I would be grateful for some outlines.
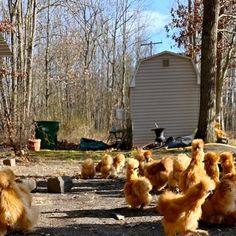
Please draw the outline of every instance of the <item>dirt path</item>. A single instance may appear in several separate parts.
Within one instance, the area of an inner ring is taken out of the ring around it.
[[[35,204],[39,205],[41,212],[40,218],[35,232],[28,235],[41,236],[91,236],[137,236],[146,235],[150,236],[155,235],[165,236],[160,221],[162,217],[157,214],[154,210],[158,195],[153,193],[153,200],[151,204],[143,210],[133,210],[128,208],[125,202],[123,194],[124,178],[122,177],[115,179],[102,179],[99,175],[93,179],[86,180],[78,178],[73,178],[74,187],[71,192],[64,194],[47,194],[46,183],[48,177],[61,175],[76,176],[80,173],[80,163],[75,161],[68,162],[54,161],[46,160],[42,162],[22,163],[17,164],[13,169],[18,176],[30,178],[31,177],[35,178],[39,184],[38,192],[33,194]],[[216,236],[232,236],[236,234],[236,227],[211,226],[199,225],[203,229],[208,229],[210,234]],[[227,148],[224,146],[217,147],[210,146],[206,146],[206,150],[215,150],[218,152],[229,150],[234,150],[236,154],[236,148]],[[13,235],[17,236],[22,234],[16,233],[10,233],[7,235]],[[117,219],[117,215],[123,217],[123,219]]]

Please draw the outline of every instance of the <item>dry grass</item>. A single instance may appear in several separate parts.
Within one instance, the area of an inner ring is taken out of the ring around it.
[[[236,146],[236,139],[229,139],[229,144],[233,146]]]
[[[88,127],[85,121],[79,119],[75,119],[73,120],[72,120],[68,123],[64,123],[60,124],[60,126],[58,134],[58,140],[65,140],[70,143],[79,143],[82,137],[92,139],[104,141],[107,139],[108,135],[108,134],[106,131],[102,130],[96,131],[98,130],[91,129]]]

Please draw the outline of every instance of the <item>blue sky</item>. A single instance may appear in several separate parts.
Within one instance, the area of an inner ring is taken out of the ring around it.
[[[181,50],[176,47],[172,47],[174,46],[174,42],[171,38],[167,38],[165,29],[164,28],[165,25],[170,22],[171,18],[170,13],[171,7],[173,7],[176,1],[174,0],[147,0],[146,4],[145,5],[145,14],[149,15],[150,22],[147,22],[150,26],[148,30],[150,38],[150,41],[155,42],[163,42],[160,44],[158,44],[154,46],[153,54],[154,53],[158,53],[162,51],[167,50],[171,51],[178,52]]]

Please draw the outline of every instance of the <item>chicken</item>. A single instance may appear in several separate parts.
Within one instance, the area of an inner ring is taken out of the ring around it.
[[[189,165],[185,171],[181,174],[179,181],[179,187],[181,191],[186,192],[188,188],[200,182],[200,180],[205,179],[210,179],[210,178],[206,173],[204,166],[203,159],[204,161],[204,155],[205,155],[203,150],[204,146],[204,143],[202,139],[196,139],[192,141],[191,161]]]
[[[182,193],[176,194],[170,191],[164,192],[159,198],[157,204],[157,208],[159,212],[163,215],[162,223],[165,232],[167,236],[173,236],[176,234],[186,235],[189,233],[195,233],[195,234],[199,233],[207,235],[207,231],[202,230],[198,229],[198,222],[201,216],[202,212],[201,207],[209,193],[214,187],[214,182],[210,180],[210,181],[204,179],[197,183],[191,186],[186,192],[187,193]]]
[[[126,182],[124,186],[124,192],[126,203],[132,207],[130,208],[142,208],[150,203],[152,199],[150,192],[152,188],[152,186],[150,182],[147,178],[142,176],[138,176],[138,172],[137,174],[139,164],[138,160],[134,159],[135,158],[130,158],[127,163]]]
[[[207,174],[215,183],[216,185],[219,181],[219,166],[218,168],[219,155],[218,155],[214,152],[210,151],[206,153],[204,157],[204,167]]]
[[[217,143],[218,142],[228,143],[228,137],[227,137],[228,135],[223,131],[221,126],[219,122],[216,121],[214,127],[215,134],[217,139]]]
[[[168,182],[168,186],[172,189],[177,189],[179,185],[179,181],[181,173],[187,168],[191,160],[191,159],[188,155],[184,154],[180,154],[176,156],[173,161],[173,169],[170,174],[169,177]]]
[[[143,154],[145,158],[145,160],[147,163],[153,161],[152,156],[152,151],[150,150],[144,150],[144,153]]]
[[[221,166],[223,170],[223,175],[225,175],[229,173],[235,173],[235,169],[234,165],[233,154],[230,152],[222,152],[220,155]]]
[[[125,158],[124,154],[120,153],[118,153],[113,159],[113,163],[114,171],[113,175],[115,175],[115,176],[120,173],[125,165]]]
[[[106,154],[102,157],[100,171],[103,178],[107,178],[111,176],[114,173],[113,160],[112,156],[108,154]]]
[[[221,224],[235,224],[236,222],[236,174],[231,173],[223,176],[213,193],[212,195],[208,197],[202,207],[203,214],[202,215],[202,220],[206,222]]]
[[[0,173],[0,187],[1,191],[0,198],[1,205],[0,218],[0,235],[2,236],[6,235],[9,229],[19,229],[23,231],[23,234],[27,232],[33,231],[34,227],[38,220],[39,214],[39,210],[37,206],[32,205],[32,197],[30,191],[29,186],[23,183],[17,183],[15,180],[15,175],[11,169],[7,168],[1,168]]]
[[[145,165],[144,172],[145,177],[147,177],[150,181],[153,187],[154,187],[159,191],[161,190],[167,185],[169,177],[170,174],[173,169],[173,163],[174,157],[166,156],[167,157],[163,157],[160,161],[154,161],[149,163]]]
[[[138,153],[135,157],[139,162],[139,174],[140,176],[144,176],[144,172],[145,164],[152,161],[153,160],[152,157],[152,152],[149,150],[137,149]]]
[[[85,179],[86,178],[94,178],[94,177],[96,173],[95,169],[94,162],[91,158],[89,158],[85,160],[84,161],[82,165],[81,172],[81,177]]]
[[[98,174],[99,173],[101,172],[102,161],[101,160],[96,164],[95,169]]]

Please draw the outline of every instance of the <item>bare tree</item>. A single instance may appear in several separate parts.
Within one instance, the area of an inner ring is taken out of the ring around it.
[[[141,55],[140,45],[141,39],[145,40],[144,25],[138,14],[141,0],[124,0],[120,1],[108,0],[103,1],[97,0],[90,1],[36,0],[20,1],[14,0],[5,1],[8,10],[4,9],[4,13],[8,14],[12,23],[16,25],[17,36],[12,33],[11,40],[11,46],[13,51],[12,68],[12,77],[8,77],[9,83],[4,81],[3,86],[13,123],[13,127],[17,127],[15,137],[21,133],[27,137],[32,120],[60,120],[62,130],[67,130],[69,137],[93,136],[99,133],[108,131],[115,119],[114,108],[122,106],[128,110],[129,104],[128,96],[129,82],[136,63],[137,55]],[[16,76],[18,70],[22,76]],[[139,27],[135,27],[136,21]]]

